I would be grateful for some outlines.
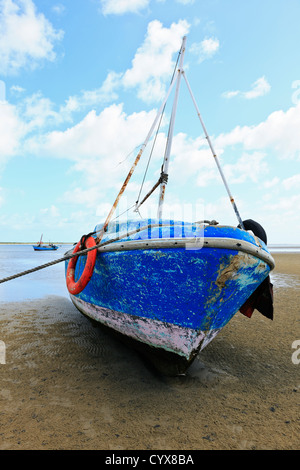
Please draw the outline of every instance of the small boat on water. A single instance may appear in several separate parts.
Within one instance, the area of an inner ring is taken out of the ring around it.
[[[57,250],[58,248],[58,246],[52,243],[47,244],[43,243],[42,239],[43,235],[42,233],[40,241],[35,245],[33,245],[33,249],[36,251],[50,251]]]
[[[83,314],[109,328],[143,352],[165,373],[176,374],[184,373],[197,355],[222,329],[238,311],[250,318],[255,308],[268,318],[273,319],[273,295],[269,275],[274,266],[274,261],[267,247],[267,240],[265,232],[261,225],[250,219],[242,221],[228,186],[204,125],[183,69],[183,59],[187,38],[183,38],[176,72],[151,128],[104,223],[98,224],[91,233],[83,237],[71,251],[74,254],[86,248],[86,253],[66,261],[66,283],[72,302]],[[180,81],[184,76],[202,126],[238,220],[238,226],[221,225],[214,220],[189,222],[182,220],[168,220],[162,216],[172,138]],[[176,88],[165,154],[160,177],[156,184],[140,204],[136,204],[135,211],[159,186],[160,190],[157,218],[120,221],[112,218],[121,197],[163,111],[166,102],[175,83]]]

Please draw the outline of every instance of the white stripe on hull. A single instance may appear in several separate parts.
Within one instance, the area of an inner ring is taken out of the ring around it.
[[[192,329],[178,326],[173,324],[165,323],[156,320],[139,317],[109,309],[88,303],[72,295],[71,299],[76,307],[83,313],[93,319],[132,339],[136,340],[156,348],[160,348],[166,351],[171,352],[190,360],[198,351],[203,349],[216,335],[221,329],[210,330],[210,332],[196,331]]]

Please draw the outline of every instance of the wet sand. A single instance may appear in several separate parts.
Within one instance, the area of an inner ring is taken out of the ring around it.
[[[33,302],[0,304],[0,340],[5,343],[5,361],[0,357],[1,386],[0,391],[0,450],[52,450],[56,449],[71,450],[148,450],[251,450],[295,450],[299,449],[300,425],[299,421],[300,365],[292,362],[293,342],[300,339],[299,317],[300,307],[300,254],[276,254],[274,320],[270,321],[255,310],[251,320],[238,313],[215,339],[197,358],[185,377],[166,377],[156,374],[137,353],[124,345],[80,314],[67,298],[51,297]]]

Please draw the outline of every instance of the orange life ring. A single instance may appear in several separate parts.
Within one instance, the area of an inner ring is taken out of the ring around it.
[[[75,282],[75,269],[78,258],[78,256],[71,258],[68,265],[67,269],[66,278],[66,282],[69,293],[75,295],[81,292],[86,286],[90,280],[92,276],[96,260],[97,254],[97,250],[95,249],[87,252],[87,258],[85,266],[83,271],[79,279]],[[84,247],[91,248],[96,245],[94,238],[91,236],[86,239],[84,243]],[[73,254],[77,252],[82,249],[80,240],[77,244],[73,252]]]

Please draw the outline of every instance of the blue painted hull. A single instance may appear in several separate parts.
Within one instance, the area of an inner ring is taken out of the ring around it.
[[[95,268],[91,280],[81,293],[70,297],[78,309],[90,317],[126,336],[154,348],[176,354],[190,362],[195,356],[230,320],[255,290],[266,278],[273,267],[273,261],[264,243],[249,233],[233,227],[203,226],[174,222],[160,227],[148,228],[98,250]],[[136,228],[137,224],[117,225],[105,234],[103,242],[113,239],[117,235]],[[80,275],[85,263],[78,261],[76,276]],[[139,221],[140,226],[146,226],[149,221]]]
[[[34,250],[37,251],[51,251],[59,249],[57,248],[59,247],[54,245],[52,246],[40,246],[36,245],[38,246],[33,246]]]

